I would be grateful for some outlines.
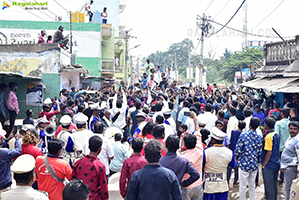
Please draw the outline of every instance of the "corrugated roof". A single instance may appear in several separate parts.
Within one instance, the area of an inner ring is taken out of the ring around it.
[[[17,73],[12,72],[0,71],[0,75],[10,77],[16,77],[28,79],[42,80],[42,78],[33,76],[24,75]]]

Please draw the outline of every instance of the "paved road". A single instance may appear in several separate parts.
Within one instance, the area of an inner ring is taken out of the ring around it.
[[[120,173],[117,173],[112,176],[109,181],[109,187],[108,185],[110,198],[112,200],[123,200],[119,193],[119,179]],[[262,174],[263,173],[259,173],[259,182],[260,186],[256,187],[255,194],[256,192],[256,200],[264,200],[264,188]],[[239,187],[235,188],[232,186],[233,180],[233,174],[235,173],[232,173],[232,175],[229,193],[229,200],[238,200],[239,198],[239,191],[238,193]],[[279,191],[278,200],[284,200],[285,198],[283,188],[279,188]],[[247,190],[247,198],[249,198],[249,193]],[[261,172],[261,168],[260,171]]]

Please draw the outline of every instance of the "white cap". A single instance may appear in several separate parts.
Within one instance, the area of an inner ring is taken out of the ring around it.
[[[11,167],[11,171],[17,174],[22,174],[27,173],[31,171],[35,168],[35,160],[33,156],[28,154],[24,154],[24,155],[19,156],[15,161]]]
[[[217,140],[224,140],[224,137],[228,135],[219,129],[215,127],[212,127],[211,132],[211,137]]]
[[[38,124],[41,123],[49,123],[49,122],[46,117],[46,115],[42,116],[44,117],[38,119]]]
[[[22,125],[21,130],[26,131],[31,130],[35,130],[35,127],[31,124],[24,124],[26,125]]]
[[[81,125],[83,125],[87,123],[88,119],[88,117],[86,115],[82,114],[83,115],[79,115],[79,116],[75,118],[76,124]]]
[[[201,126],[205,126],[208,122],[208,121],[207,117],[203,114],[199,114],[197,117],[198,124]]]
[[[91,110],[101,110],[101,108],[99,104],[100,103],[94,103],[96,104],[91,104],[90,106]]]
[[[71,123],[72,119],[69,115],[65,115],[63,116],[62,116],[60,120],[60,124],[64,126],[67,126]]]
[[[137,117],[141,117],[146,118],[146,114],[143,112],[139,112],[134,116]]]
[[[43,103],[44,104],[52,104],[52,100],[50,98],[46,98]]]

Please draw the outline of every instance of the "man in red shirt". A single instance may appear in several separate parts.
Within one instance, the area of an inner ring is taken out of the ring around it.
[[[90,151],[89,155],[86,156],[76,162],[73,169],[72,174],[72,179],[77,179],[77,178],[81,179],[84,183],[88,185],[90,188],[89,200],[108,200],[109,198],[108,189],[108,185],[106,176],[106,172],[105,165],[102,163],[100,161],[97,157],[101,151],[102,144],[103,142],[101,138],[97,136],[92,136],[89,140],[89,147]]]
[[[60,113],[60,111],[59,106],[58,106],[56,111],[50,112],[52,107],[56,104],[56,103],[55,99],[52,103],[51,101],[51,99],[49,103],[49,104],[44,103],[47,101],[44,102],[43,109],[44,110],[39,113],[39,118],[41,118],[45,115],[47,119],[48,120],[49,120],[54,116]]]
[[[125,198],[127,195],[127,191],[130,179],[132,174],[136,171],[143,168],[147,163],[147,162],[144,157],[140,153],[143,147],[144,142],[143,141],[141,138],[134,138],[132,141],[132,148],[134,152],[134,154],[129,158],[124,161],[119,182],[120,189],[120,193],[123,198]]]
[[[153,131],[153,135],[156,140],[160,142],[162,152],[162,156],[165,156],[167,152],[167,150],[164,139],[164,134],[165,130],[164,126],[159,125],[155,125],[157,126],[154,126]],[[142,155],[145,156],[145,154],[144,150],[145,144],[141,152]]]
[[[39,156],[36,159],[35,170],[36,176],[37,174],[38,184],[38,188],[39,190],[47,192],[49,195],[49,200],[62,200],[62,192],[65,186],[64,183],[60,182],[52,177],[52,176],[45,166],[43,159],[43,157]],[[71,178],[72,169],[68,163],[59,157],[58,157],[60,154],[64,145],[64,141],[57,139],[53,139],[49,141],[48,142],[48,149],[49,153],[47,156],[48,161],[53,170],[57,177],[63,180],[67,179],[70,180]]]

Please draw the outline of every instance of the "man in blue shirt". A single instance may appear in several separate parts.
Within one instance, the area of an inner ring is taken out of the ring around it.
[[[264,120],[265,130],[267,130],[267,134],[263,142],[263,144],[261,158],[262,167],[263,167],[262,171],[264,182],[265,191],[265,195],[267,200],[276,200],[277,198],[278,193],[277,180],[278,176],[278,172],[280,168],[280,160],[279,162],[280,153],[279,149],[280,145],[280,137],[278,133],[274,131],[274,127],[276,122],[272,117],[268,117]]]
[[[255,107],[255,111],[256,111],[253,115],[253,117],[256,117],[260,119],[260,124],[261,126],[264,122],[265,116],[263,112],[262,110],[261,112],[261,108],[260,104],[256,104]]]
[[[147,73],[143,73],[143,77],[140,82],[142,83],[142,88],[145,89],[147,85],[148,77]]]
[[[177,155],[176,152],[179,148],[180,140],[178,136],[173,135],[169,135],[166,141],[166,147],[168,151],[166,155],[161,158],[159,162],[162,166],[167,168],[173,171],[176,175],[178,179],[181,186],[183,187],[187,187],[193,183],[200,178],[200,176],[197,170],[192,165],[187,158],[183,158],[183,157]],[[182,181],[183,178],[186,173],[190,175],[190,176],[187,180]]]
[[[172,200],[182,200],[182,196],[178,180],[175,174],[170,170],[159,165],[159,160],[161,157],[161,144],[156,140],[151,140],[145,147],[145,157],[148,163],[148,164],[141,169],[133,173],[130,180],[128,188],[127,196],[126,200],[157,200],[155,199],[164,200],[170,200],[172,197]]]
[[[250,129],[242,133],[237,141],[236,147],[234,150],[238,165],[240,169],[240,184],[239,188],[240,196],[240,200],[246,200],[246,197],[247,181],[249,185],[249,192],[250,200],[255,200],[255,179],[257,174],[258,166],[258,158],[261,154],[262,140],[262,136],[257,133],[256,129],[259,127],[260,121],[257,117],[252,117],[249,125]],[[245,128],[245,122],[243,122]]]

